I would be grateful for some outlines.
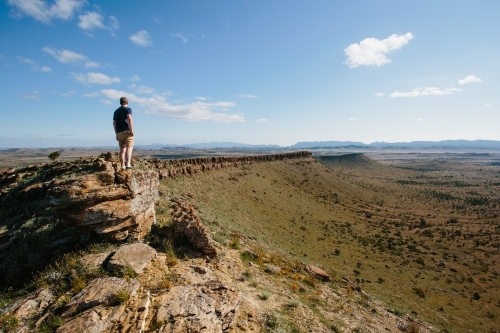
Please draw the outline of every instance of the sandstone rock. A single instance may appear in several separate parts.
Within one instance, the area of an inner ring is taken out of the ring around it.
[[[122,240],[128,237],[139,240],[150,231],[152,225],[155,221],[154,203],[158,198],[158,188],[159,182],[157,173],[152,170],[130,170],[115,175],[114,169],[111,162],[107,162],[103,159],[98,159],[94,164],[94,170],[68,179],[55,180],[48,191],[51,205],[55,206],[58,215],[66,225],[73,226],[88,231],[93,231],[110,240]]]
[[[57,333],[71,333],[75,332],[90,333],[113,332],[121,332],[136,333],[144,332],[146,318],[148,314],[150,305],[149,291],[144,297],[131,299],[114,307],[108,307],[101,305],[93,308],[71,319],[58,328]]]
[[[121,246],[111,258],[108,263],[107,267],[111,270],[119,270],[124,268],[128,266],[137,274],[142,273],[144,269],[156,256],[157,252],[153,248],[146,244],[140,243],[134,243]]]
[[[236,313],[240,305],[240,297],[239,293],[214,280],[200,285],[190,285],[173,287],[170,292],[158,298],[159,307],[155,317],[156,323],[164,323],[157,332],[164,333],[197,332],[228,332],[235,324]]]
[[[63,308],[63,314],[65,317],[74,313],[82,312],[86,310],[97,306],[101,304],[108,305],[116,304],[117,301],[116,296],[118,292],[124,292],[131,296],[131,297],[135,295],[140,285],[138,281],[134,279],[128,279],[113,277],[108,277],[104,278],[98,278],[93,280],[79,293],[72,298]]]
[[[39,317],[53,304],[57,297],[48,289],[39,289],[16,302],[1,314],[11,315],[15,316],[19,322],[16,332],[31,332],[30,323],[31,322]]]
[[[191,204],[174,199],[170,199],[173,203],[172,208],[173,229],[176,237],[184,237],[193,247],[196,250],[211,258],[215,257],[217,255],[217,251],[210,236],[206,231],[201,221],[194,208]]]
[[[113,252],[103,252],[105,253],[92,254],[86,255],[80,258],[79,262],[85,266],[92,269],[96,269],[102,266],[105,261],[109,258],[112,253]]]
[[[325,281],[329,281],[330,279],[330,278],[327,272],[322,269],[321,269],[318,267],[310,264],[306,266],[306,270],[311,274],[316,277]]]

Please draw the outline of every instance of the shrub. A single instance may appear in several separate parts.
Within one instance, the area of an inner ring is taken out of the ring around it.
[[[260,294],[258,295],[259,299],[263,300],[267,300],[271,295],[271,293],[269,291],[265,290]]]
[[[53,332],[59,327],[63,324],[64,320],[63,318],[59,316],[51,315],[42,322],[39,329],[38,333],[46,333]]]
[[[419,287],[414,287],[413,286],[412,291],[420,297],[423,298],[425,298],[425,294],[423,290]]]
[[[118,303],[122,303],[127,301],[130,297],[130,293],[127,291],[123,289],[118,291],[117,291],[115,295],[114,294],[114,298]]]
[[[19,324],[18,318],[12,315],[8,315],[0,317],[0,328],[1,328],[6,332],[14,332],[18,326]]]
[[[60,157],[60,152],[56,151],[53,152],[48,155],[48,158],[52,160],[53,161],[54,161]]]
[[[474,291],[473,298],[475,300],[479,300],[481,298],[480,294],[476,291],[475,293]]]

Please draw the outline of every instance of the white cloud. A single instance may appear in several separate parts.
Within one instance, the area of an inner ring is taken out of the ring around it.
[[[374,96],[379,97],[384,97],[385,95],[385,93],[382,93],[378,92],[374,94]]]
[[[423,119],[422,118],[418,118],[418,119],[415,120],[417,121],[422,121]]]
[[[68,91],[68,92],[60,94],[60,95],[66,97],[70,97],[72,96],[77,92],[73,91]]]
[[[207,100],[207,98],[205,97],[195,97],[195,99],[203,101]]]
[[[115,16],[109,16],[109,26],[108,24],[109,29],[114,30],[116,30],[120,28],[119,22],[118,21]]]
[[[466,84],[469,83],[478,83],[482,81],[480,78],[473,76],[475,75],[470,75],[462,79],[461,79],[458,81],[460,85]]]
[[[390,98],[407,97],[433,96],[438,96],[449,95],[462,90],[459,88],[443,88],[445,89],[434,87],[426,87],[424,88],[420,87],[413,90],[414,91],[406,92],[402,92],[396,91],[389,95]]]
[[[258,118],[260,119],[256,119],[255,122],[258,123],[263,123],[269,121],[267,119],[263,118]]]
[[[83,65],[87,68],[98,67],[101,65],[97,62],[91,61],[87,56],[80,54],[70,50],[65,49],[59,50],[49,47],[45,47],[41,50],[51,55],[58,61],[66,64]]]
[[[254,95],[248,94],[245,94],[241,95],[235,95],[235,97],[244,98],[257,98],[259,97]]]
[[[142,79],[138,76],[137,75],[133,75],[130,79],[130,81],[134,82],[139,81]]]
[[[491,104],[490,103],[486,103],[485,106],[490,106]]]
[[[109,100],[118,101],[120,97],[127,96],[132,108],[134,103],[139,105],[148,114],[155,114],[178,120],[193,121],[211,121],[224,123],[237,122],[244,122],[245,118],[238,114],[231,114],[216,112],[226,108],[231,108],[236,105],[231,102],[217,102],[213,103],[199,102],[184,104],[170,104],[164,96],[156,94],[152,96],[143,97],[130,93],[113,89],[103,89],[100,94]]]
[[[78,81],[85,84],[99,84],[108,85],[114,83],[119,83],[120,81],[119,77],[110,77],[104,74],[100,73],[91,72],[86,74],[82,73],[71,73],[74,78]]]
[[[149,34],[146,30],[142,30],[134,34],[129,37],[131,41],[140,46],[150,46],[152,43]]]
[[[22,57],[18,57],[18,58],[21,63],[28,64],[32,65],[31,68],[33,71],[50,72],[51,70],[51,68],[44,66],[40,67],[34,60],[28,58]]]
[[[392,61],[385,56],[391,52],[400,49],[415,37],[410,32],[403,35],[399,35],[393,34],[385,39],[381,40],[374,38],[367,38],[358,43],[352,44],[345,49],[344,51],[347,57],[345,64],[352,68],[360,66],[375,66],[379,67]]]
[[[83,15],[79,15],[79,21],[78,25],[81,29],[86,30],[102,29],[115,30],[119,28],[120,26],[117,19],[113,16],[109,16],[109,23],[107,26],[104,22],[104,17],[101,13],[97,12],[92,12],[87,11]]]
[[[188,40],[183,33],[171,33],[170,35],[175,38],[177,38],[181,39],[184,44],[188,42]]]
[[[111,105],[113,103],[110,101],[105,99],[101,99],[100,102],[107,105]]]
[[[36,90],[29,94],[22,95],[23,99],[30,100],[41,100],[41,99],[39,95],[39,91],[36,91]]]
[[[347,120],[351,121],[355,121],[358,119],[354,118],[350,118]]]
[[[30,64],[35,64],[35,61],[24,57],[18,57],[18,58],[21,63]]]
[[[67,20],[73,17],[74,13],[82,8],[87,2],[86,0],[55,0],[55,2],[49,5],[45,0],[7,0],[8,4],[13,7],[10,13],[12,17],[19,18],[23,17],[25,15],[33,18],[44,23],[50,23],[52,19],[60,19]]]
[[[137,86],[135,84],[130,86],[130,88],[134,90],[136,92],[140,94],[153,94],[155,91],[155,89],[153,88],[142,85],[143,86]]]
[[[96,92],[92,93],[86,93],[82,95],[87,98],[92,98],[100,96],[100,94]]]
[[[86,12],[82,15],[79,15],[79,20],[78,26],[82,29],[87,30],[100,29],[104,29],[105,27],[104,22],[104,18],[100,13],[96,12]]]

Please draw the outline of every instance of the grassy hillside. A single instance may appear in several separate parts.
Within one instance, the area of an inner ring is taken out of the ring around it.
[[[351,155],[344,157],[326,157],[263,163],[199,174],[194,177],[181,177],[163,182],[161,191],[168,197],[185,197],[197,206],[205,224],[211,227],[215,239],[224,241],[231,231],[236,231],[298,256],[304,261],[319,264],[336,273],[340,277],[345,275],[357,280],[364,290],[385,302],[387,308],[397,313],[410,313],[448,332],[487,331],[497,329],[500,316],[499,263],[500,238],[499,197],[500,173],[495,169],[483,169],[469,165],[439,163],[415,168],[394,168],[380,164],[361,155]]]

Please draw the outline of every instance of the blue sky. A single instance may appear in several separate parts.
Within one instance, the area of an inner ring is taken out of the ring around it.
[[[500,36],[500,1],[276,1],[159,1],[3,0],[0,5],[0,148],[115,145],[111,116],[123,94],[129,98],[135,123],[136,144],[175,144],[228,141],[245,143],[290,145],[300,141],[400,141],[466,139],[500,140]]]

